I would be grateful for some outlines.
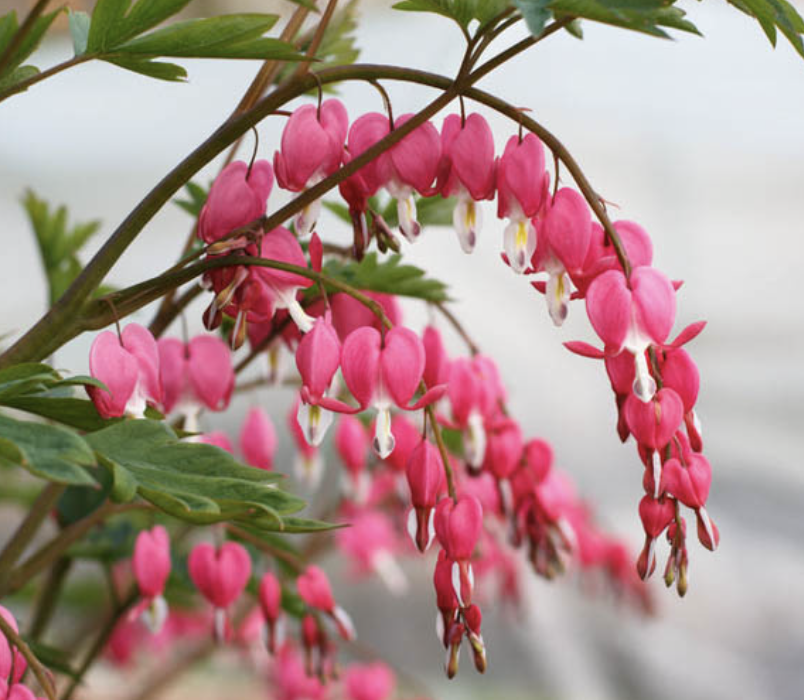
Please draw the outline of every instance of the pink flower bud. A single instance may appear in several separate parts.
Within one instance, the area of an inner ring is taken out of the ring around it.
[[[296,582],[299,595],[308,606],[326,613],[331,612],[335,606],[334,598],[328,578],[321,568],[313,565],[307,567],[303,574],[298,577]]]
[[[639,443],[653,450],[660,450],[666,446],[681,425],[683,419],[684,409],[682,401],[676,392],[668,388],[662,388],[649,403],[645,403],[630,393],[624,407],[624,413],[629,429]]]
[[[461,560],[468,561],[471,557],[481,533],[483,525],[483,509],[478,499],[470,494],[463,494],[455,504],[450,498],[441,500],[436,508],[435,527],[437,536],[448,557],[455,561]]]
[[[236,229],[244,226],[264,215],[267,207],[267,200],[273,185],[273,173],[269,161],[259,160],[254,162],[249,174],[247,164],[241,161],[234,162],[225,167],[213,184],[198,220],[198,237],[206,243],[213,243]]]
[[[663,466],[663,488],[687,507],[697,509],[705,506],[709,493],[711,482],[711,466],[708,460],[702,454],[688,454],[686,467],[677,459],[670,459]]]
[[[344,676],[344,684],[348,698],[352,700],[387,700],[393,692],[395,684],[394,674],[388,666],[380,661],[370,664],[353,664],[348,667]]]
[[[270,417],[264,410],[258,407],[252,407],[249,411],[241,429],[240,438],[241,451],[246,462],[252,466],[269,471],[273,468],[273,461],[277,447],[277,438],[275,429]]]
[[[135,542],[132,564],[134,573],[141,595],[145,598],[154,598],[162,594],[171,570],[170,545],[168,533],[164,527],[157,525],[149,531],[145,530],[139,533]]]
[[[341,459],[349,472],[356,479],[365,470],[367,461],[367,452],[370,446],[370,439],[364,426],[356,417],[345,415],[340,418],[335,435],[335,446]]]
[[[381,321],[371,310],[348,294],[339,293],[331,296],[332,323],[336,330],[341,341],[343,341],[356,329],[365,326],[370,326],[381,331]],[[396,298],[391,295],[377,292],[365,291],[367,296],[380,304],[385,314],[394,326],[400,325],[402,319],[401,310]]]
[[[518,465],[523,454],[523,439],[520,427],[517,422],[511,419],[506,419],[497,423],[487,437],[487,444],[483,468],[489,471],[499,480],[507,479]]]
[[[410,489],[413,508],[409,517],[408,531],[419,551],[423,553],[430,547],[434,534],[433,511],[444,488],[444,466],[438,449],[426,440],[422,440],[411,453],[406,470],[407,480]]]
[[[446,352],[440,332],[433,325],[428,325],[422,335],[422,341],[425,352],[425,366],[423,377],[426,387],[431,388],[440,384],[444,384],[448,381],[450,362]]]

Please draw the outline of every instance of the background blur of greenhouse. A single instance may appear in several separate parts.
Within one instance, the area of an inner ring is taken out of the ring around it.
[[[720,2],[688,6],[705,37],[661,41],[600,26],[587,26],[583,43],[563,33],[500,70],[482,86],[528,108],[568,146],[600,193],[619,207],[614,216],[638,220],[653,236],[657,265],[685,283],[679,295],[678,328],[702,317],[710,323],[690,349],[703,375],[699,408],[714,476],[709,508],[722,533],[722,545],[714,556],[693,543],[690,552],[690,590],[684,601],[652,579],[658,614],[648,620],[604,595],[587,592],[572,578],[551,583],[529,576],[523,608],[489,611],[483,625],[491,664],[486,677],[477,676],[466,659],[456,682],[441,678],[442,653],[433,634],[434,609],[427,566],[410,566],[411,594],[397,601],[372,581],[336,585],[343,605],[352,612],[364,647],[390,659],[438,698],[570,698],[583,700],[636,698],[753,699],[804,697],[804,469],[804,296],[800,290],[804,250],[804,63],[784,41],[773,51],[754,23]],[[188,61],[189,84],[167,85],[102,64],[83,65],[4,103],[0,109],[1,330],[23,328],[42,312],[46,304],[35,245],[19,200],[26,186],[53,203],[66,203],[75,219],[101,218],[107,234],[159,178],[224,119],[257,70],[254,62]],[[490,209],[477,251],[465,257],[450,230],[430,229],[404,255],[450,285],[456,311],[486,353],[496,357],[510,391],[510,406],[528,433],[546,437],[605,525],[641,547],[641,528],[636,512],[642,473],[631,443],[621,447],[614,431],[615,414],[605,374],[599,364],[570,355],[560,344],[567,339],[593,340],[582,306],[573,307],[563,330],[553,328],[541,298],[499,262],[502,228]],[[406,63],[450,76],[460,60],[463,39],[447,20],[392,12],[387,1],[361,4],[359,42],[362,62]],[[142,233],[111,282],[123,285],[158,272],[177,255],[190,221],[178,207],[168,207]],[[225,657],[169,691],[169,697],[265,697],[264,690]],[[235,432],[246,407],[259,400],[282,426],[291,392],[263,390],[237,398],[237,409],[207,424]],[[134,683],[105,670],[91,677],[89,697],[128,698]],[[370,86],[349,84],[340,91],[352,116],[383,107]],[[248,9],[287,12],[287,3],[197,1],[199,14]],[[55,366],[84,370],[91,337],[84,335],[59,354]],[[396,114],[414,110],[430,93],[388,84]],[[37,65],[49,65],[70,55],[69,38],[64,34],[42,48]],[[261,156],[270,157],[278,142],[279,122],[270,119],[260,126]],[[407,323],[419,330],[428,319],[421,305],[405,306]],[[494,116],[498,149],[515,128]],[[320,229],[346,240],[350,233],[334,220]],[[188,315],[192,329],[200,331],[200,306]],[[452,351],[460,351],[459,339],[447,334]],[[287,461],[291,446],[286,438],[280,448]]]

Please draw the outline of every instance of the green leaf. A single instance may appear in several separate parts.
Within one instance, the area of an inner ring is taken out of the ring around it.
[[[35,76],[40,72],[39,69],[31,65],[23,65],[16,68],[9,73],[5,73],[0,79],[0,90],[4,90],[26,80],[27,80]]]
[[[80,675],[70,666],[69,662],[71,657],[69,653],[60,649],[46,645],[23,634],[22,639],[26,642],[39,661],[51,670],[67,676],[76,681],[80,681]]]
[[[301,56],[293,46],[280,40],[261,37],[276,23],[277,15],[255,14],[237,14],[178,22],[115,47],[116,52],[153,57],[160,56],[194,58],[236,58],[298,60]]]
[[[513,4],[519,9],[526,23],[529,30],[533,36],[539,36],[550,18],[551,14],[548,8],[549,0],[513,0]]]
[[[57,502],[57,508],[58,521],[61,526],[67,526],[85,517],[99,508],[105,501],[109,493],[110,483],[104,471],[96,469],[94,474],[100,481],[104,482],[100,488],[84,486],[68,486]]]
[[[772,45],[776,46],[777,28],[781,31],[799,54],[804,58],[804,43],[801,36],[804,32],[804,20],[787,0],[728,0],[733,6],[757,20]]]
[[[0,415],[0,435],[6,441],[14,444],[18,453],[16,457],[9,457],[7,448],[3,452],[3,459],[20,465],[38,477],[65,484],[84,485],[91,485],[95,483],[84,467],[95,465],[94,455],[82,438],[67,429],[55,426],[16,420]]]
[[[45,200],[41,199],[29,189],[25,194],[22,201],[38,244],[40,254],[49,284],[51,305],[57,300],[82,270],[84,266],[76,254],[98,230],[100,226],[99,220],[75,224],[68,228],[66,207],[62,205],[53,210]]]
[[[344,527],[348,527],[348,523],[337,524],[311,519],[301,518],[293,516],[289,516],[282,519],[282,532],[287,533],[316,533],[336,530]]]
[[[368,290],[422,299],[433,302],[443,302],[449,299],[446,285],[438,280],[427,278],[424,271],[414,266],[401,263],[402,257],[398,255],[392,255],[380,262],[375,252],[371,252],[360,262],[329,259],[324,266],[324,273],[362,290]],[[338,291],[333,288],[332,293]]]
[[[475,15],[473,0],[404,0],[393,5],[394,9],[405,11],[434,13],[451,19],[455,21],[464,28],[466,28]]]
[[[661,27],[668,27],[697,34],[701,34],[695,26],[685,18],[685,13],[677,7],[667,5],[666,0],[553,0],[547,4],[556,16],[569,15],[641,32],[662,38],[670,37]]]
[[[62,13],[62,7],[52,12],[41,16],[36,19],[32,27],[27,33],[11,55],[10,59],[3,69],[0,77],[6,77],[15,73],[21,75],[16,70],[35,50],[58,14]],[[0,19],[0,56],[12,42],[14,36],[18,30],[16,13],[12,12]],[[32,66],[27,66],[28,71],[32,70],[39,71]],[[8,82],[12,84],[20,80],[15,79]]]
[[[187,212],[194,218],[198,218],[208,196],[208,190],[199,185],[191,181],[185,184],[185,188],[189,196],[188,199],[182,199],[176,198],[172,201]]]
[[[43,417],[86,432],[94,432],[122,419],[105,420],[100,417],[91,401],[72,397],[50,396],[20,396],[0,400],[3,405]]]
[[[22,363],[0,370],[0,402],[12,397],[38,392],[43,390],[59,379],[59,375],[52,368],[47,365],[36,363]]]
[[[74,53],[75,57],[83,55],[86,52],[91,20],[88,14],[84,12],[75,12],[69,9],[69,29],[73,44]]]
[[[154,78],[169,81],[177,82],[186,79],[187,73],[185,69],[179,65],[167,62],[155,61],[146,58],[132,57],[120,57],[105,59],[109,62],[122,68]]]
[[[276,481],[283,479],[281,475],[240,464],[228,453],[214,446],[198,443],[180,442],[173,431],[162,423],[146,420],[132,420],[122,422],[86,436],[86,440],[97,453],[101,464],[111,472],[114,483],[112,494],[117,500],[129,500],[136,493],[171,515],[193,523],[211,523],[234,518],[264,519],[272,523],[273,529],[282,529],[282,517],[304,508],[304,501],[275,487]]]
[[[91,53],[102,52],[113,47],[117,39],[121,34],[125,36],[125,25],[124,16],[130,4],[130,0],[97,0],[92,15],[90,29],[88,35],[86,50]]]

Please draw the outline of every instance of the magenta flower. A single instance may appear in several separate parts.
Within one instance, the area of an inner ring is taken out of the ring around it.
[[[326,614],[334,621],[341,636],[348,641],[355,639],[356,635],[352,621],[344,609],[336,605],[329,581],[323,570],[311,564],[297,580],[297,589],[300,597],[310,607]]]
[[[615,355],[625,349],[635,356],[635,368],[634,393],[644,402],[650,401],[656,391],[656,383],[648,368],[645,353],[650,344],[661,345],[667,339],[675,318],[675,291],[671,282],[659,271],[649,267],[636,267],[628,280],[619,270],[610,270],[597,277],[587,290],[586,301],[587,313],[594,329],[605,344],[605,355]]]
[[[521,273],[527,268],[536,249],[536,232],[530,220],[539,213],[547,200],[549,184],[549,176],[545,168],[544,148],[541,142],[535,135],[528,133],[521,139],[517,136],[512,136],[498,162],[497,173],[498,217],[510,219],[504,233],[504,248],[509,264],[514,272]]]
[[[217,549],[209,543],[198,544],[192,550],[188,559],[188,569],[190,577],[200,592],[215,607],[215,634],[217,639],[222,640],[227,638],[227,624],[226,611],[242,593],[251,575],[251,560],[245,548],[236,542],[226,542]]]
[[[241,451],[246,462],[252,466],[269,471],[273,468],[273,462],[277,447],[277,438],[275,429],[270,417],[264,410],[258,407],[252,407],[249,411],[241,429],[240,438]]]
[[[275,654],[277,647],[282,645],[283,629],[280,625],[282,611],[281,606],[282,588],[277,578],[272,572],[266,572],[259,583],[258,596],[261,610],[267,629],[266,645],[270,654]]]
[[[88,386],[87,391],[100,415],[107,419],[127,415],[137,418],[143,418],[146,406],[159,407],[162,402],[163,393],[160,377],[158,345],[149,330],[133,322],[124,328],[119,339],[112,331],[103,331],[95,339],[90,350],[89,365],[91,375],[105,384],[107,389]]]
[[[357,418],[347,414],[340,418],[335,434],[335,447],[341,460],[345,467],[349,478],[343,482],[345,493],[353,496],[357,502],[363,503],[367,498],[370,486],[370,477],[366,470],[368,453],[371,441],[365,427]]]
[[[495,191],[495,175],[496,167],[493,136],[490,128],[484,117],[476,113],[468,115],[464,123],[458,115],[452,114],[447,116],[442,126],[441,141],[442,158],[439,167],[439,190],[444,197],[456,196],[458,200],[453,213],[453,224],[464,252],[471,253],[475,246],[478,235],[482,227],[482,211],[477,207],[476,202],[493,198]]]
[[[436,178],[441,152],[441,143],[437,129],[429,122],[425,122],[376,159],[359,170],[355,178],[341,190],[350,203],[350,207],[361,216],[365,211],[367,198],[373,195],[384,186],[396,201],[400,231],[410,241],[414,241],[422,230],[416,219],[414,192],[427,196],[434,194],[433,182]],[[368,113],[357,119],[352,125],[349,131],[346,160],[355,158],[390,133],[390,124],[387,116],[377,113]],[[395,121],[399,127],[411,118],[413,114],[404,114]]]
[[[565,187],[560,189],[547,208],[543,221],[537,225],[538,233],[538,243],[533,259],[533,266],[536,271],[545,271],[549,275],[545,290],[545,294],[549,313],[555,325],[560,326],[567,317],[570,294],[570,277],[581,273],[588,253],[591,237],[591,214],[584,198],[574,190]]]
[[[247,225],[265,214],[269,195],[273,185],[273,174],[270,163],[264,159],[253,162],[250,172],[247,164],[241,161],[236,161],[226,166],[215,180],[199,217],[197,233],[199,238],[208,244],[214,243],[227,235],[234,230]],[[245,245],[245,239],[229,241],[228,249]]]
[[[147,626],[153,634],[158,634],[168,616],[168,607],[163,595],[164,589],[171,570],[170,544],[167,530],[161,526],[155,526],[151,531],[145,530],[139,533],[135,542],[132,565],[142,600],[132,611],[132,617],[142,616]]]
[[[380,331],[382,326],[382,321],[371,309],[350,295],[343,293],[337,293],[330,298],[333,325],[336,330],[341,341],[345,340],[354,330],[364,326],[370,326]],[[395,296],[378,292],[364,291],[365,295],[380,304],[385,315],[394,327],[402,323],[402,313]]]
[[[436,535],[447,556],[452,563],[451,577],[453,588],[459,604],[463,608],[471,604],[474,581],[470,560],[483,528],[483,509],[478,499],[470,494],[462,494],[456,503],[447,498],[441,500],[436,509],[434,522]]]
[[[410,489],[412,508],[409,513],[408,522],[408,532],[416,547],[423,553],[428,549],[435,535],[434,520],[434,511],[440,496],[444,490],[445,483],[443,462],[438,449],[427,440],[421,440],[411,453],[408,462],[406,471],[407,481]]]
[[[333,378],[340,365],[341,347],[337,334],[330,320],[329,313],[317,319],[312,328],[300,341],[295,355],[296,365],[302,380],[301,401],[299,406],[298,421],[302,428],[308,444],[316,447],[320,445],[332,421],[332,415],[329,409],[321,407]]]
[[[163,390],[163,408],[167,414],[175,410],[185,415],[185,430],[197,432],[197,415],[204,407],[211,411],[223,411],[228,407],[235,381],[230,350],[220,338],[212,335],[201,335],[193,338],[186,345],[176,338],[162,338],[157,342],[160,364],[160,374]]]
[[[423,375],[425,363],[425,353],[421,340],[412,330],[402,327],[395,327],[386,333],[384,340],[379,332],[370,327],[363,327],[353,332],[344,342],[341,358],[341,366],[345,383],[359,404],[359,410],[364,410],[370,406],[378,410],[373,448],[383,460],[394,450],[394,439],[391,430],[390,407],[394,405],[405,410],[417,410],[437,400],[442,396],[446,388],[442,385],[429,390],[413,405],[408,405],[419,387]]]
[[[381,662],[376,662],[369,664],[352,664],[346,670],[344,677],[344,684],[349,700],[388,700],[393,692],[395,685],[395,677],[393,671],[385,664]]]
[[[303,105],[295,110],[288,121],[282,134],[281,151],[275,152],[274,165],[277,181],[280,187],[295,192],[300,192],[313,186],[336,171],[341,163],[348,126],[348,114],[342,103],[336,99],[328,99],[319,106]],[[294,220],[295,229],[298,236],[305,237],[311,233],[317,221],[321,207],[320,200],[316,200],[301,211]]]

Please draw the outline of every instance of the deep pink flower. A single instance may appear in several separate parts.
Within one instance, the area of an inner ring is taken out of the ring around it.
[[[352,664],[346,670],[344,677],[344,684],[348,698],[352,700],[388,700],[393,692],[395,684],[395,677],[393,671],[385,664],[381,662],[377,662],[369,664]]]
[[[444,121],[441,134],[442,154],[439,170],[439,189],[443,197],[457,196],[458,201],[453,213],[453,224],[464,252],[471,253],[475,246],[477,237],[482,227],[482,210],[475,205],[477,201],[493,198],[495,191],[495,177],[496,167],[493,136],[489,125],[480,114],[469,114],[464,123],[457,114],[448,115]]]
[[[348,126],[348,114],[342,103],[336,99],[327,99],[319,107],[307,104],[296,109],[286,124],[281,141],[281,150],[275,153],[274,166],[279,187],[295,192],[300,192],[311,187],[337,170],[341,162]],[[314,228],[320,212],[320,199],[301,210],[295,220],[296,233],[301,237],[308,235]]]
[[[343,415],[339,420],[335,435],[335,446],[351,480],[347,484],[347,493],[353,494],[359,502],[365,501],[370,485],[370,479],[366,469],[368,453],[371,441],[365,427],[358,419],[350,415]]]
[[[373,311],[349,294],[339,293],[333,295],[330,299],[333,325],[336,330],[341,341],[345,340],[353,331],[361,327],[370,326],[379,331],[382,326],[382,321]],[[402,323],[402,316],[400,307],[395,296],[378,292],[364,291],[365,295],[380,304],[384,313],[394,327]]]
[[[425,353],[420,339],[412,330],[402,327],[396,327],[387,332],[383,341],[380,333],[371,327],[363,327],[353,332],[344,342],[341,358],[341,366],[345,383],[363,410],[371,406],[378,410],[373,447],[383,460],[391,453],[394,447],[394,439],[391,430],[390,407],[395,405],[404,410],[417,410],[437,400],[444,392],[446,387],[439,386],[429,390],[413,405],[409,405],[421,382],[425,364]]]
[[[267,200],[273,185],[273,174],[269,161],[259,160],[254,162],[249,173],[247,164],[241,161],[232,162],[223,169],[211,187],[205,204],[199,216],[197,233],[199,238],[208,244],[214,243],[234,230],[247,225],[265,214],[267,205]],[[235,241],[231,241],[232,247],[235,247]]]
[[[268,572],[263,575],[259,585],[258,594],[262,616],[266,624],[268,633],[266,643],[269,653],[274,654],[278,645],[280,644],[278,623],[280,619],[282,591],[280,583],[273,573]]]
[[[440,332],[433,325],[427,325],[424,330],[422,336],[422,341],[425,351],[425,366],[423,377],[425,384],[428,388],[441,384],[447,383],[449,376],[450,361],[445,349]]]
[[[298,418],[304,432],[305,438],[310,445],[316,446],[320,445],[332,420],[331,411],[320,406],[340,364],[341,346],[336,332],[329,318],[329,313],[317,319],[313,327],[300,341],[295,355],[296,365],[302,380],[301,401]]]
[[[549,313],[555,325],[561,325],[567,316],[570,297],[570,277],[581,273],[590,247],[591,231],[591,215],[587,204],[583,197],[573,189],[565,187],[559,190],[547,208],[543,221],[537,224],[537,246],[533,259],[533,268],[537,271],[546,271],[549,276],[546,286],[545,293]]]
[[[421,440],[417,447],[411,452],[407,466],[406,473],[413,507],[409,513],[408,532],[420,552],[424,553],[429,547],[435,535],[434,522],[434,511],[439,497],[444,490],[444,466],[438,449],[427,440]]]
[[[308,606],[329,615],[337,625],[340,635],[347,641],[355,638],[355,631],[351,620],[346,612],[336,604],[328,578],[320,567],[310,565],[297,579],[297,588],[299,595]]]
[[[350,526],[338,530],[335,536],[338,549],[350,560],[352,572],[358,576],[375,575],[379,577],[393,595],[403,595],[408,589],[407,578],[398,563],[395,555],[399,549],[399,541],[394,525],[385,513],[376,509],[363,508],[347,515]]]
[[[644,402],[650,401],[655,392],[656,384],[647,366],[645,351],[651,344],[660,345],[667,339],[675,318],[675,292],[671,283],[661,272],[649,267],[638,267],[633,269],[629,280],[619,270],[610,270],[597,277],[586,293],[586,307],[590,322],[605,345],[606,355],[615,355],[625,349],[634,355],[636,376],[633,392]]]
[[[536,249],[536,232],[530,220],[540,212],[547,200],[549,184],[549,176],[545,168],[544,148],[541,142],[535,135],[527,133],[522,140],[517,136],[511,136],[497,165],[498,218],[510,219],[504,234],[504,249],[511,267],[516,273],[522,273],[527,268]]]
[[[112,331],[103,331],[94,340],[90,351],[89,366],[91,375],[105,384],[107,389],[88,386],[87,391],[100,415],[106,419],[129,415],[135,417],[143,417],[147,405],[158,407],[162,402],[163,394],[159,371],[159,355],[156,341],[147,329],[137,324],[131,323],[124,328],[119,339]]]
[[[469,561],[470,560],[483,528],[483,509],[478,499],[470,494],[462,494],[456,503],[446,498],[441,500],[436,509],[434,522],[436,534],[449,559],[453,562],[452,575],[453,587],[461,608],[471,604],[474,579]]]
[[[188,559],[188,569],[190,577],[203,596],[216,608],[215,631],[218,639],[226,639],[226,620],[225,611],[241,595],[251,576],[251,560],[247,551],[241,544],[226,541],[219,549],[208,543],[197,544],[192,550]]]
[[[230,351],[223,340],[214,335],[201,335],[193,338],[186,345],[176,338],[162,338],[157,343],[159,352],[160,374],[163,390],[163,407],[166,414],[176,410],[184,414],[192,423],[203,406],[212,411],[222,411],[228,407],[235,381]],[[184,427],[193,432],[195,427]]]
[[[170,542],[167,531],[164,527],[157,525],[149,531],[145,530],[139,533],[135,542],[132,560],[132,567],[143,602],[135,608],[135,617],[144,614],[144,620],[153,634],[159,632],[167,617],[168,611],[163,595],[164,589],[171,570]]]
[[[240,435],[241,450],[246,462],[252,466],[269,471],[273,468],[273,461],[277,447],[277,440],[276,431],[269,415],[259,407],[252,407],[249,411],[243,424]]]

